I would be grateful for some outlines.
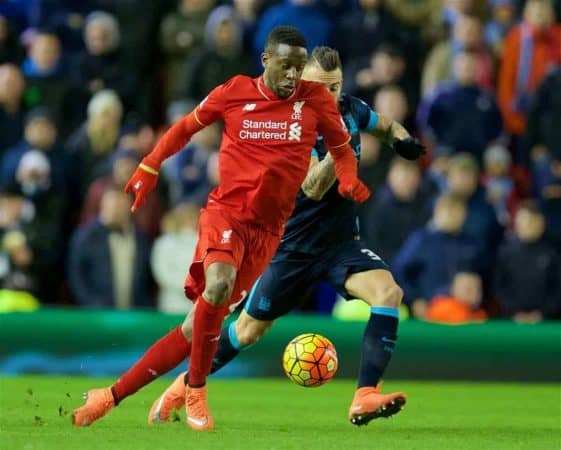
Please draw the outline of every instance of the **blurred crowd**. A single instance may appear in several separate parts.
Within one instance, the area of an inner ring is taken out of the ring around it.
[[[374,192],[361,217],[363,238],[388,263],[405,292],[405,301],[415,317],[447,322],[477,321],[496,316],[531,322],[561,318],[561,12],[561,1],[539,0],[101,0],[3,0],[0,11],[0,301],[17,303],[19,294],[30,295],[42,303],[114,308],[154,307],[167,312],[185,311],[190,305],[183,297],[183,281],[196,241],[199,209],[217,182],[217,154],[221,130],[216,124],[198,133],[184,150],[165,163],[158,189],[134,217],[130,212],[131,200],[122,189],[141,159],[167,128],[195,106],[216,85],[239,73],[255,76],[261,72],[259,58],[268,32],[278,24],[291,24],[302,30],[310,46],[333,45],[340,51],[344,67],[344,91],[363,99],[380,113],[402,123],[426,144],[430,154],[419,164],[400,159],[371,135],[363,135],[361,173]],[[304,306],[312,311],[319,306],[310,302]]]

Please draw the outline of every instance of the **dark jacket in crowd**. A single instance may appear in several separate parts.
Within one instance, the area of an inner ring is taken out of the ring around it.
[[[384,186],[373,196],[367,207],[367,211],[361,224],[361,233],[370,248],[383,258],[386,262],[391,263],[395,255],[410,234],[427,223],[431,216],[430,206],[426,195],[420,191],[409,203],[397,199],[388,186]]]
[[[450,152],[468,152],[480,159],[485,149],[490,142],[498,137],[502,131],[502,118],[494,96],[476,86],[461,86],[454,83],[444,83],[420,106],[418,118],[421,128],[430,130],[434,135],[438,147],[448,148]]]
[[[504,243],[499,252],[497,263],[495,267],[495,290],[501,309],[502,316],[511,317],[520,312],[541,311],[545,319],[561,318],[561,260],[550,244],[542,240],[534,243],[524,243],[515,238]]]
[[[528,118],[527,138],[528,150],[537,145],[542,145],[546,147],[561,160],[561,68],[556,68],[546,77],[536,92],[534,100]]]
[[[69,281],[77,302],[82,306],[111,308],[115,306],[114,295],[113,272],[109,242],[110,230],[99,221],[95,220],[77,230],[72,237],[69,254]],[[132,307],[148,307],[153,305],[150,294],[150,245],[146,236],[135,230],[135,252],[133,260],[132,301]]]
[[[450,235],[436,229],[431,224],[411,234],[393,260],[392,270],[398,282],[403,289],[406,302],[410,302],[418,298],[429,299],[446,292],[455,274],[460,271],[471,271],[479,272],[480,254],[480,247],[476,241],[465,235]]]

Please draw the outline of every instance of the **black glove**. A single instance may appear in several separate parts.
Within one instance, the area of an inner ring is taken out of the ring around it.
[[[402,157],[408,160],[415,160],[419,158],[426,153],[425,146],[420,143],[416,138],[408,137],[404,139],[396,139],[393,144],[393,147],[396,153]]]

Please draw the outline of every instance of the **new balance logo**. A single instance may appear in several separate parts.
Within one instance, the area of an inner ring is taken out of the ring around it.
[[[243,108],[242,110],[245,111],[251,111],[255,110],[256,106],[256,104],[246,104]]]
[[[305,101],[296,101],[293,106],[293,113],[291,117],[294,120],[302,120],[302,109],[305,103]]]
[[[302,126],[295,122],[289,125],[289,135],[288,139],[294,141],[300,141],[301,139],[302,130]]]
[[[227,230],[223,231],[221,242],[223,244],[229,243],[231,242],[232,230],[230,229],[231,230]]]

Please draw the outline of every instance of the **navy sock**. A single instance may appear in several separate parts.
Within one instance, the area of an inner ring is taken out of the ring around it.
[[[372,386],[376,386],[380,380],[391,358],[397,338],[398,316],[398,309],[387,307],[372,307],[370,318],[367,324],[363,338],[361,352],[361,359],[358,383],[358,387]]]
[[[236,357],[244,347],[239,342],[235,330],[235,322],[231,322],[230,324],[222,328],[217,350],[213,359],[210,373],[212,374],[220,369]],[[185,383],[187,386],[188,373],[185,374]]]

